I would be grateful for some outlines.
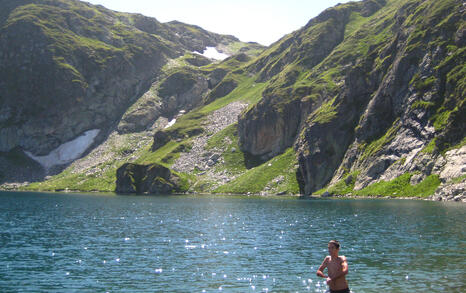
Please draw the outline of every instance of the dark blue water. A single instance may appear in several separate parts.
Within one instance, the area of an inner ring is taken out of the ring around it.
[[[269,198],[201,196],[179,196],[165,197],[65,194],[4,193],[0,192],[0,292],[45,292],[326,292],[326,286],[322,279],[315,276],[315,272],[327,253],[327,242],[331,239],[339,239],[342,245],[340,254],[346,255],[349,261],[348,281],[353,292],[466,292],[466,233],[465,224],[466,208],[465,204],[394,200],[300,200],[292,198]]]

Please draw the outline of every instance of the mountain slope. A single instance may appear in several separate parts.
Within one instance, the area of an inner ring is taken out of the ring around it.
[[[466,163],[465,128],[465,7],[460,0],[368,0],[338,5],[325,11],[302,28],[286,36],[263,51],[254,44],[241,44],[237,54],[221,62],[211,63],[199,56],[185,51],[169,56],[155,81],[122,116],[108,138],[85,158],[76,161],[62,173],[44,182],[30,185],[30,189],[53,190],[68,188],[78,190],[116,190],[117,169],[123,166],[139,185],[129,188],[143,193],[149,173],[133,174],[130,170],[145,170],[156,164],[171,168],[175,175],[184,180],[182,190],[199,192],[254,193],[270,194],[275,193],[380,195],[399,196],[428,196],[436,193],[444,198],[464,200]],[[144,31],[157,32],[169,49],[174,44],[177,49],[190,45],[195,50],[199,40],[205,37],[219,47],[219,43],[231,44],[234,40],[227,36],[221,42],[200,29],[200,35],[189,35],[198,27],[190,27],[182,41],[177,41],[181,24],[175,22],[162,26],[157,23],[144,26]],[[125,177],[126,184],[132,183]]]
[[[28,152],[32,156],[43,158],[64,144],[83,136],[88,131],[92,131],[95,137],[86,143],[96,146],[104,140],[126,110],[143,94],[148,90],[153,82],[162,75],[162,68],[170,60],[196,50],[202,53],[206,46],[228,48],[231,44],[239,47],[246,46],[233,37],[210,33],[200,28],[178,23],[161,24],[155,19],[136,14],[114,12],[101,6],[95,6],[74,0],[49,0],[11,1],[1,0],[2,11],[0,17],[0,151],[5,176],[16,177],[5,171],[16,165],[9,158],[14,153]],[[29,167],[39,170],[38,166],[31,163]],[[212,62],[204,58],[207,63]]]

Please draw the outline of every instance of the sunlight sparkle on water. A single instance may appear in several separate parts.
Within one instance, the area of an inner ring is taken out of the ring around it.
[[[5,276],[0,282],[1,292],[17,292],[24,288],[31,288],[31,292],[60,291],[60,288],[74,288],[78,291],[123,291],[131,285],[135,292],[210,292],[214,291],[233,292],[325,292],[328,287],[321,279],[315,276],[315,271],[327,253],[328,239],[336,238],[342,242],[342,252],[348,257],[350,264],[350,286],[353,292],[409,292],[443,292],[463,286],[463,263],[449,247],[459,247],[465,240],[465,232],[460,220],[466,217],[464,207],[428,202],[368,200],[341,201],[333,200],[296,201],[241,197],[180,196],[172,197],[101,197],[97,195],[24,195],[16,195],[0,197],[0,275]],[[422,237],[424,246],[422,250],[412,245],[413,240]],[[54,283],[45,284],[42,279],[44,275],[54,275]],[[424,263],[422,270],[412,264]],[[185,282],[173,282],[174,276]],[[124,275],[125,283],[117,282]],[[86,282],[84,276],[94,276]],[[64,265],[50,266],[50,262]],[[380,281],[373,285],[374,278]]]

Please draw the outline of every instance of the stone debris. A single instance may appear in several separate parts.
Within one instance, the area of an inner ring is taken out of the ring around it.
[[[219,164],[225,163],[222,154],[225,150],[215,148],[213,149],[206,150],[207,141],[211,137],[228,126],[237,122],[239,114],[249,105],[247,104],[239,102],[234,102],[220,109],[215,111],[207,117],[208,123],[205,124],[206,133],[195,137],[192,141],[192,146],[189,152],[185,153],[182,153],[172,166],[172,169],[179,172],[188,172],[199,171],[198,175],[204,175],[217,185],[224,184],[232,180],[235,177],[226,170],[220,171],[216,171],[214,167]]]
[[[437,189],[435,193],[431,198],[432,200],[439,201],[447,201],[466,202],[466,181],[456,184],[442,185]]]

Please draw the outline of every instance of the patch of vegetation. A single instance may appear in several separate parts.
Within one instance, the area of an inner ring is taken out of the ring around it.
[[[236,123],[229,126],[221,131],[217,133],[208,140],[206,149],[212,149],[223,150],[222,156],[224,159],[224,163],[216,167],[216,171],[227,170],[232,173],[239,173],[244,172],[247,170],[244,153],[240,150],[238,143],[237,128],[237,123]]]
[[[399,119],[398,118],[386,132],[383,136],[375,140],[374,140],[367,145],[360,146],[364,148],[364,152],[361,158],[364,160],[376,154],[380,151],[383,146],[387,144],[393,140],[400,127],[399,122],[398,124]]]
[[[346,195],[352,193],[354,189],[354,187],[359,171],[355,171],[355,172],[350,173],[345,176],[339,181],[335,184],[327,188],[324,188],[316,192],[313,193],[315,194],[322,194],[327,191],[331,194],[336,195]]]
[[[280,176],[283,176],[283,180],[275,186],[270,186],[277,192],[283,192],[295,194],[299,194],[299,186],[296,177],[296,172],[295,165],[297,164],[296,157],[292,148],[291,148],[281,155],[277,156],[261,165],[246,171],[245,173],[234,180],[214,190],[217,193],[233,193],[244,194],[249,192],[254,193],[259,193],[264,190],[266,186],[272,184],[273,180]]]
[[[411,109],[423,109],[425,110],[430,109],[435,107],[435,103],[434,102],[418,100],[419,101],[414,102],[411,107],[413,108]]]
[[[433,154],[437,149],[436,140],[436,138],[433,138],[429,143],[429,144],[425,146],[422,150],[422,152],[429,154]]]
[[[309,116],[309,119],[311,123],[324,124],[328,123],[335,119],[337,115],[337,110],[336,112],[337,107],[338,106],[334,105],[336,97],[335,98],[322,105],[313,113]]]
[[[257,103],[262,97],[262,93],[267,85],[267,83],[259,83],[255,82],[255,77],[250,77],[243,75],[236,75],[234,79],[238,81],[238,86],[234,90],[224,97],[218,99],[198,110],[200,113],[207,114],[214,111],[224,107],[231,103],[235,101],[242,101],[249,104],[251,106]]]
[[[466,180],[466,174],[463,175],[455,178],[452,178],[451,181],[450,179],[448,183],[451,184],[457,184],[462,182]]]
[[[266,47],[263,46],[259,44],[248,43],[240,42],[232,42],[227,46],[226,50],[235,54],[240,53],[238,52],[243,52],[250,56],[257,56],[261,54],[264,50]]]
[[[180,153],[190,148],[191,147],[190,140],[185,140],[179,142],[172,140],[154,152],[151,151],[149,147],[145,149],[134,163],[139,164],[145,165],[146,164],[157,163],[166,167],[170,167],[173,162],[179,157]]]
[[[415,185],[410,185],[410,180],[413,175],[412,173],[406,173],[390,181],[381,181],[370,185],[365,188],[358,191],[354,191],[354,195],[369,196],[379,196],[402,197],[425,197],[433,195],[438,187],[441,183],[438,175],[431,175],[427,177],[421,182]]]
[[[450,115],[452,111],[445,110],[442,108],[432,117],[434,128],[438,131],[443,130],[448,123]]]
[[[197,78],[195,72],[193,72],[187,68],[182,68],[169,75],[160,85],[158,91],[159,95],[163,97],[168,97],[175,94],[179,93],[183,93],[187,91],[192,88],[195,83]]]
[[[40,182],[32,183],[25,188],[26,190],[45,191],[53,191],[72,190],[90,192],[94,191],[105,192],[114,192],[116,185],[116,168],[110,167],[105,172],[101,173],[86,174],[82,173],[74,173],[68,169],[58,175],[52,177],[51,179],[44,182]]]
[[[437,79],[433,76],[428,77],[424,78],[421,78],[419,74],[415,74],[410,82],[411,86],[412,84],[416,90],[420,92],[424,92],[432,87],[432,86],[436,81]]]

